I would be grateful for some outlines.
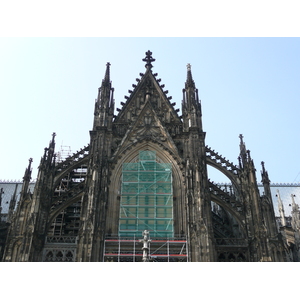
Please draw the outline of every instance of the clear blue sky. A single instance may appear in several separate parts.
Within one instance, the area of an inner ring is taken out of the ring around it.
[[[157,74],[181,110],[182,91],[186,77],[186,64],[191,63],[193,77],[200,94],[203,112],[203,125],[206,132],[206,144],[236,164],[239,153],[239,133],[243,134],[246,145],[251,151],[257,170],[261,169],[260,162],[264,160],[272,182],[300,182],[300,159],[298,154],[300,143],[299,123],[300,101],[299,68],[300,38],[294,38],[1,38],[0,43],[0,65],[1,131],[1,160],[0,179],[21,179],[30,157],[33,157],[33,177],[37,176],[37,169],[44,147],[48,146],[52,132],[56,132],[56,151],[60,150],[61,145],[70,146],[73,153],[89,143],[89,131],[92,127],[94,103],[98,89],[104,76],[106,62],[111,62],[111,78],[115,93],[115,99],[118,107],[141,72],[145,70],[143,59],[147,50],[151,50],[155,59],[153,70]],[[222,177],[214,173],[213,181],[223,181]]]

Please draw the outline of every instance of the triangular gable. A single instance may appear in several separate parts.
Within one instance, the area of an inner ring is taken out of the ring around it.
[[[116,123],[131,123],[139,113],[145,104],[147,96],[148,94],[150,99],[152,107],[159,112],[158,115],[162,122],[167,123],[182,123],[174,107],[175,103],[171,104],[170,99],[173,97],[167,97],[166,95],[168,91],[163,91],[164,85],[159,84],[160,79],[157,80],[151,70],[147,69],[145,74],[141,74],[142,76],[137,85],[133,85],[134,89],[131,94],[127,99],[126,103],[120,103],[123,105],[122,109],[118,109],[119,112],[114,121]]]
[[[177,154],[177,148],[174,143],[170,135],[164,127],[161,122],[149,99],[146,102],[142,110],[138,116],[134,124],[128,129],[115,154],[116,156],[122,152],[126,148],[137,142],[145,140],[146,141],[152,141],[157,143],[162,144],[173,152]]]

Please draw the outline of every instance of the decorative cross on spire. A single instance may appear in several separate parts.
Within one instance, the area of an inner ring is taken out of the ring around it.
[[[152,53],[149,49],[145,54],[146,54],[146,57],[142,60],[145,62],[146,62],[145,68],[146,66],[147,70],[148,68],[150,69],[154,66],[151,63],[155,61],[154,57],[153,59],[152,57]]]

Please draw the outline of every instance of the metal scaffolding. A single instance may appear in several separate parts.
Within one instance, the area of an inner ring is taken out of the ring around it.
[[[114,236],[106,237],[105,241],[104,250],[104,255],[103,262],[140,262],[144,261],[155,262],[187,262],[188,260],[187,241],[185,237],[176,237],[164,239],[160,239],[156,238],[152,239],[148,242],[147,255],[147,260],[143,259],[145,255],[144,250],[144,240],[138,239],[135,235],[132,237],[126,237]],[[138,236],[141,237],[142,233]]]
[[[156,161],[156,153],[153,151],[140,151],[139,156],[139,162],[135,163],[124,163],[122,173],[121,201],[120,206],[119,231],[119,235],[123,237],[132,237],[146,230],[152,231],[152,237],[173,237],[173,202],[172,179],[172,167],[170,163],[160,163]]]

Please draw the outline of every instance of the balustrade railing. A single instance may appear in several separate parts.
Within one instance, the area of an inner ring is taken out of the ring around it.
[[[60,243],[67,244],[65,243],[72,244],[76,244],[77,242],[77,237],[75,236],[47,236],[46,239],[46,243],[48,244],[56,243]]]
[[[216,238],[216,244],[219,246],[243,246],[245,247],[249,245],[245,239],[237,238]]]

